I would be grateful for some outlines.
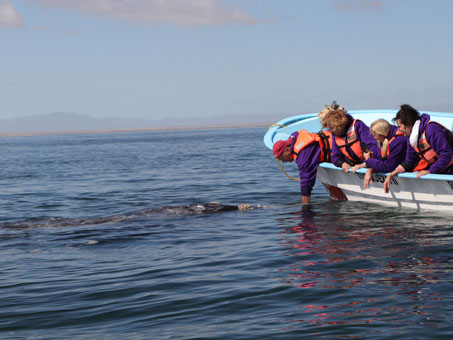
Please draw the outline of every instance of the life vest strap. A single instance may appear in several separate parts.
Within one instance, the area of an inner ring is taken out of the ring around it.
[[[349,147],[351,146],[360,140],[357,139],[352,142],[346,144],[340,145],[336,145],[339,147],[337,148],[341,148],[339,149]]]
[[[358,142],[361,142],[357,139],[353,140],[355,141],[345,144],[341,145],[337,145],[337,146],[341,151],[341,148],[345,148],[342,151],[345,156],[345,160],[348,164],[353,165],[358,164],[362,159],[356,155],[354,151],[351,151],[354,153],[352,154],[346,150],[347,146],[349,148],[354,144]],[[362,147],[360,147],[362,149],[362,153],[363,151]]]
[[[321,149],[322,147],[324,158],[320,161],[325,162],[331,162],[331,148],[329,140],[329,138],[331,138],[332,137],[327,135],[322,131],[318,133],[321,143]]]

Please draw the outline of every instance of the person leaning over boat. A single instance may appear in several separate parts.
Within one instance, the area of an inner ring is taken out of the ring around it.
[[[328,105],[325,106],[318,115],[318,117],[320,120],[322,129],[323,129],[327,128],[325,120],[325,118],[328,112],[334,110],[340,109],[341,110],[346,111],[344,107],[336,102],[337,101],[333,101],[332,104]]]
[[[390,185],[392,177],[400,173],[411,171],[418,171],[417,179],[427,174],[438,174],[440,173],[453,174],[453,136],[451,131],[439,123],[430,120],[429,114],[421,114],[409,105],[403,104],[393,120],[397,123],[399,129],[407,138],[407,147],[405,160],[394,169],[386,178],[384,182],[384,191],[389,192]]]
[[[332,137],[329,131],[322,131],[318,133],[307,132],[304,128],[303,130],[292,133],[290,137],[286,140],[281,140],[276,142],[273,147],[273,153],[276,159],[283,162],[291,162],[295,161],[299,169],[300,180],[301,198],[303,204],[310,203],[311,192],[316,180],[317,170],[320,162],[330,162],[332,141]]]
[[[364,160],[363,149],[370,152],[374,155],[380,154],[380,150],[375,140],[369,131],[369,127],[360,120],[354,118],[344,110],[338,109],[329,111],[325,117],[323,124],[331,131],[333,136],[332,151],[332,162],[336,167],[341,167],[343,172],[348,172],[352,165],[360,164]]]
[[[365,167],[369,168],[364,177],[364,189],[367,189],[372,181],[372,172],[374,171],[387,173],[393,171],[405,158],[406,153],[407,139],[401,131],[399,131],[397,126],[391,124],[384,119],[378,119],[370,125],[370,132],[377,142],[382,151],[378,154],[371,156],[371,152],[364,152],[364,163],[354,166],[352,170],[354,172],[359,168]]]

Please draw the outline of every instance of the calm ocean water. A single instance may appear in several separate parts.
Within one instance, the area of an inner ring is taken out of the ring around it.
[[[322,186],[315,186],[310,207],[301,209],[298,183],[289,180],[283,175],[262,141],[265,128],[160,132],[14,137],[0,138],[0,302],[0,339],[303,339],[453,339],[453,236],[452,215],[347,202],[331,202]],[[154,208],[197,204],[212,201],[230,204],[246,203],[265,206],[261,209],[203,214],[184,213],[180,211],[156,212]],[[288,167],[297,176],[294,165]]]

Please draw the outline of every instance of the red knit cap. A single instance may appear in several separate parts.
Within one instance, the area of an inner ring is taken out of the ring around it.
[[[276,142],[275,143],[273,147],[273,153],[276,158],[277,158],[281,157],[284,152],[286,148],[286,146],[291,144],[291,138],[287,140],[280,140]]]

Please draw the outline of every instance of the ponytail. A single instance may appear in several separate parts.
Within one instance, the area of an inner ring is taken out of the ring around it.
[[[381,145],[379,145],[381,149],[381,156],[386,157],[389,146],[388,133],[389,135],[390,129],[390,124],[384,119],[377,119],[377,120],[373,122],[370,126],[370,133],[375,136],[378,135],[385,137],[385,138]]]
[[[381,146],[381,155],[387,155],[387,153],[389,146],[389,141],[387,137],[386,137]]]

